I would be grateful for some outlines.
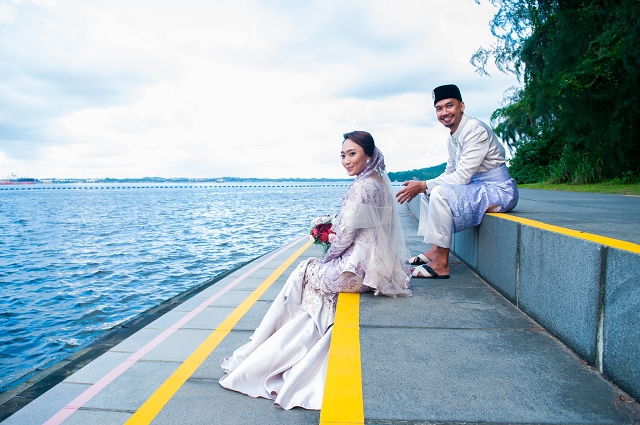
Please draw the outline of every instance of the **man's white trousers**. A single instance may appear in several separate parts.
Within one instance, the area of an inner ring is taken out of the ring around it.
[[[430,195],[421,194],[420,211],[420,216],[418,232],[418,236],[424,236],[424,242],[433,245],[444,248],[451,248],[453,229],[453,215],[443,191],[441,191],[441,186],[437,186],[430,191]]]

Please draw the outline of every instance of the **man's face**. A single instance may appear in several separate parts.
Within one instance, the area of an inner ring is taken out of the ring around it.
[[[441,100],[435,104],[436,115],[438,120],[453,133],[456,131],[461,121],[465,107],[465,103],[453,98]]]

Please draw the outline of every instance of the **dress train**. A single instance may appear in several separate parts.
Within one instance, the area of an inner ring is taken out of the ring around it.
[[[287,410],[297,406],[318,411],[321,407],[335,308],[336,294],[325,294],[314,282],[311,271],[323,267],[316,259],[312,258],[301,263],[292,273],[248,343],[236,350],[231,357],[222,359],[221,367],[227,374],[219,382],[224,387],[254,397],[273,399],[276,405]]]

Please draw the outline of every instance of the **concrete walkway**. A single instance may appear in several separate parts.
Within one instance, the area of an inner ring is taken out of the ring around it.
[[[510,214],[562,227],[640,244],[640,196],[632,196],[605,194],[525,189],[519,189],[520,198],[516,207]]]
[[[631,424],[640,419],[640,406],[595,371],[452,256],[451,280],[413,279],[413,297],[393,299],[364,294],[360,297],[360,339],[364,424],[454,424],[471,423],[494,424]],[[220,388],[217,381],[222,376],[219,360],[247,341],[295,265],[306,257],[319,255],[315,247],[304,248],[306,241],[297,241],[240,269],[165,314],[8,418],[3,424],[146,424],[318,424],[321,413],[299,409],[284,411],[273,406],[270,400],[252,398]],[[403,208],[403,225],[412,254],[424,251],[425,246],[416,235],[417,221]],[[137,414],[145,408],[151,415]]]
[[[387,424],[462,423],[534,423],[561,424],[632,423],[640,418],[640,408],[635,402],[581,360],[572,352],[483,281],[465,265],[452,256],[451,278],[447,280],[412,279],[413,298],[390,300],[363,294],[361,312],[361,333],[364,399],[366,423]],[[403,225],[412,255],[424,251],[425,246],[416,234],[417,224],[412,216],[404,216]]]

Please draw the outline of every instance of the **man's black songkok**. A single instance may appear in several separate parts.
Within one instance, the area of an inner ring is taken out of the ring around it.
[[[462,97],[459,89],[456,85],[452,84],[444,85],[435,88],[432,93],[432,97],[434,101],[434,105],[443,99],[447,99],[452,98],[462,101]]]

